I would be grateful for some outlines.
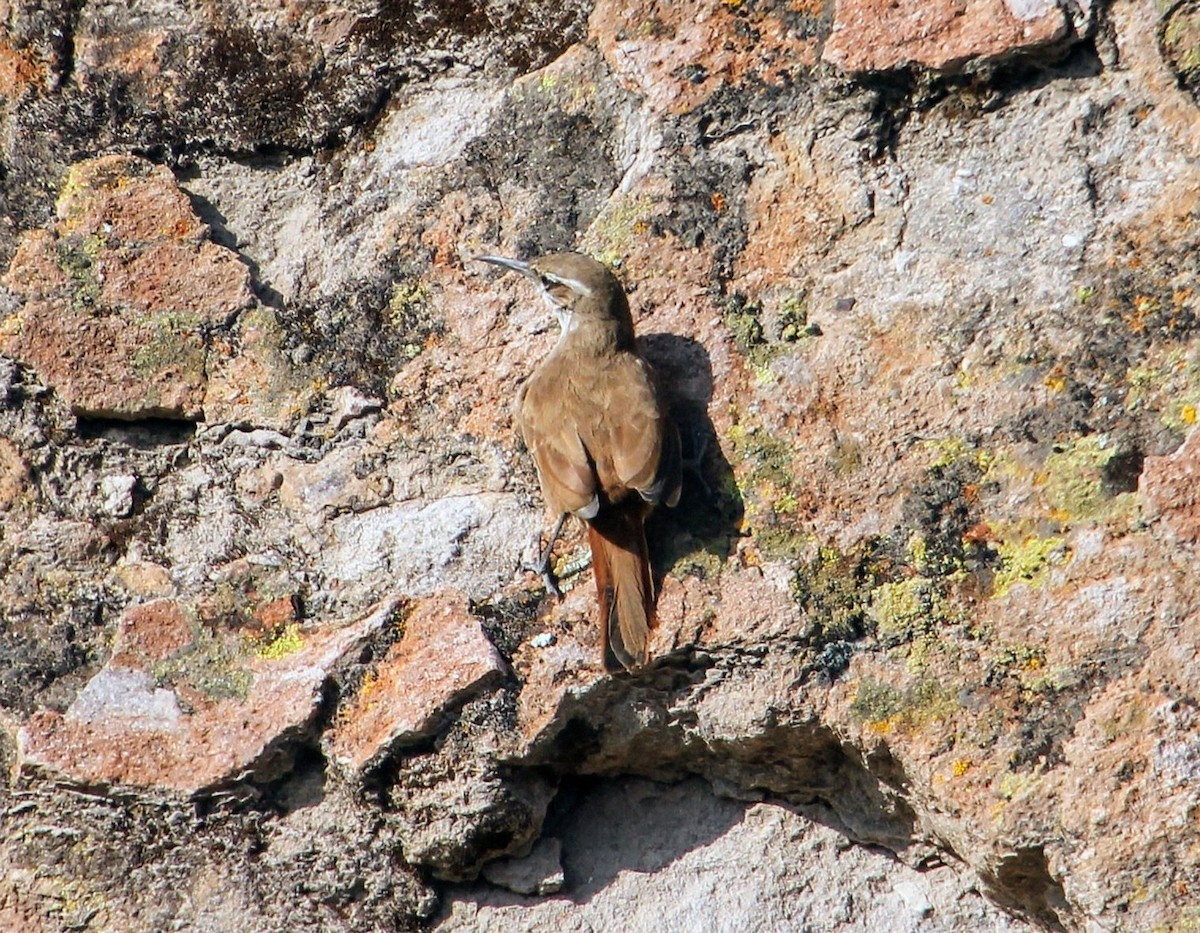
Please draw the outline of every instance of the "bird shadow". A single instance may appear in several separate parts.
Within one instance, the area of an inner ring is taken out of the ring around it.
[[[712,365],[708,352],[698,340],[669,333],[649,333],[638,338],[639,350],[655,370],[670,416],[680,432],[684,471],[680,501],[675,508],[658,508],[651,514],[646,527],[656,582],[680,566],[692,565],[693,571],[703,574],[706,565],[727,560],[741,534],[744,506],[730,462],[726,459],[708,412],[714,389]]]

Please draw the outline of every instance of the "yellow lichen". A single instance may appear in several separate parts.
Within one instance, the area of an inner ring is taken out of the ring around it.
[[[937,592],[932,580],[920,576],[893,583],[886,583],[872,590],[868,614],[875,623],[878,635],[884,639],[910,640],[918,633],[929,628],[940,612],[941,597]]]
[[[1051,566],[1069,560],[1070,550],[1064,538],[1057,536],[1040,537],[1033,535],[1018,543],[1001,542],[998,547],[1001,565],[993,580],[993,596],[1000,597],[1005,595],[1016,585],[1022,583],[1032,586],[1039,585]]]
[[[1097,512],[1107,497],[1102,485],[1103,469],[1117,452],[1117,448],[1102,434],[1079,438],[1068,446],[1049,455],[1046,461],[1045,493],[1052,506],[1073,517],[1089,517]]]
[[[256,656],[262,659],[274,661],[295,653],[304,647],[304,642],[298,623],[289,623],[269,641],[261,645],[255,652]]]
[[[920,446],[933,453],[933,460],[927,465],[927,470],[943,469],[963,460],[968,460],[978,467],[980,471],[986,473],[994,463],[995,457],[992,453],[972,446],[962,437],[945,437],[923,440]]]
[[[408,280],[394,285],[388,304],[388,322],[395,329],[407,329],[412,317],[424,310],[431,296],[431,290],[427,284],[419,281]]]

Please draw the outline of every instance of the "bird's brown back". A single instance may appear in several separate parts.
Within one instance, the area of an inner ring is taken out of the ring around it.
[[[597,493],[607,503],[616,503],[632,492],[650,490],[658,474],[667,424],[648,364],[633,352],[621,351],[582,359],[567,343],[555,349],[529,379],[519,400],[518,422],[527,446],[532,452],[547,501],[555,512],[579,512]]]

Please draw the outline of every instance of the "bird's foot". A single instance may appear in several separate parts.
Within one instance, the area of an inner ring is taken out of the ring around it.
[[[561,600],[563,596],[558,579],[553,570],[552,559],[552,552],[567,517],[565,512],[557,521],[544,548],[540,549],[538,559],[534,562],[525,562],[521,565],[523,570],[539,574],[547,591]]]
[[[547,591],[558,599],[562,599],[564,595],[559,585],[559,581],[553,570],[549,549],[541,553],[541,555],[537,561],[531,562],[523,562],[522,570],[539,574]]]

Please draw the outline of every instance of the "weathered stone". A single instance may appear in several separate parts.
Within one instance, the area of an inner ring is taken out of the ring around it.
[[[152,788],[192,793],[251,777],[271,780],[287,767],[287,743],[306,732],[320,708],[323,686],[337,662],[392,619],[397,603],[389,600],[365,617],[345,625],[285,631],[273,641],[254,647],[218,632],[206,632],[178,602],[162,601],[132,608],[124,617],[112,660],[84,688],[64,713],[44,710],[31,717],[18,735],[18,766],[24,773],[49,775],[58,781],[95,788],[119,787]]]
[[[943,0],[928,3],[924,0],[836,0],[833,29],[822,53],[823,60],[850,72],[882,71],[914,64],[937,70],[955,70],[971,60],[991,58],[1033,48],[1064,38],[1069,24],[1062,8],[1053,0]]]
[[[969,876],[952,864],[925,867],[919,871],[873,850],[846,845],[835,830],[806,820],[788,808],[769,803],[740,803],[713,796],[709,787],[695,780],[667,786],[636,779],[618,779],[571,789],[572,806],[555,828],[567,877],[566,897],[542,898],[515,895],[481,883],[453,888],[436,927],[439,933],[485,929],[621,929],[882,930],[912,933],[926,929],[971,929],[1011,933],[1031,929],[983,900]],[[908,885],[925,893],[932,915],[917,917],[900,894]],[[834,879],[849,876],[856,880],[850,892]]]
[[[641,95],[651,112],[673,114],[691,111],[723,86],[759,82],[778,88],[786,82],[791,68],[814,64],[820,11],[805,3],[785,10],[768,5],[747,11],[735,3],[714,5],[702,2],[665,3],[658,0],[643,0],[632,5],[600,0],[589,17],[589,33],[621,82]]]
[[[0,349],[34,368],[81,414],[117,418],[171,417],[196,419],[202,415],[207,376],[208,346],[212,332],[229,324],[236,313],[253,303],[248,270],[232,253],[205,239],[207,233],[167,170],[132,156],[107,156],[76,166],[68,176],[57,203],[58,221],[53,231],[35,231],[23,237],[3,280],[23,303],[0,322]]]
[[[471,495],[451,496],[430,502],[412,501],[389,505],[356,514],[337,516],[330,524],[331,537],[325,557],[346,585],[367,585],[384,568],[392,568],[404,590],[415,595],[424,595],[446,587],[462,590],[474,596],[510,576],[517,554],[510,547],[533,536],[538,517],[522,510],[510,494],[480,493]],[[461,564],[462,542],[469,539],[479,549],[482,563],[471,566]]]
[[[1147,458],[1139,482],[1139,488],[1145,500],[1148,514],[1159,519],[1164,530],[1179,544],[1193,545],[1200,541],[1200,431],[1191,430],[1183,444],[1173,453],[1166,456]]]
[[[143,420],[74,419],[45,374],[0,358],[0,644],[0,764],[18,764],[18,780],[0,788],[0,921],[43,928],[369,931],[420,926],[444,899],[448,927],[835,929],[1183,929],[1195,925],[1196,621],[1200,617],[1187,467],[1200,400],[1199,122],[1188,54],[1195,3],[792,3],[478,4],[84,2],[9,0],[0,16],[0,260],[12,268],[0,295],[1,342],[71,367],[17,330],[25,322],[119,375],[131,366],[84,341],[103,340],[138,359],[139,323],[181,300],[210,316],[160,322],[188,353],[176,386],[204,428],[151,421],[153,385],[113,389]],[[612,264],[627,286],[642,348],[666,384],[689,462],[683,503],[650,519],[659,615],[648,669],[616,678],[600,670],[594,591],[579,528],[569,529],[555,555],[570,594],[556,603],[518,566],[544,530],[536,476],[511,421],[512,396],[556,339],[553,319],[528,282],[465,260],[484,251],[524,256],[579,247]],[[411,599],[460,590],[513,673],[502,679],[479,631],[464,625],[487,686],[413,688],[434,633],[407,658],[382,625],[327,663],[289,669],[330,630],[303,620],[357,617],[384,592]],[[485,886],[431,888],[421,879],[507,878],[508,860],[559,842],[569,896],[536,901]],[[361,722],[369,773],[328,764],[351,721]],[[65,326],[38,307],[79,323],[100,306],[125,333]],[[395,708],[368,708],[381,674],[394,677]],[[14,734],[42,741],[42,763],[14,748]],[[127,162],[102,178],[96,151]],[[201,781],[199,806],[178,798]]]
[[[195,641],[194,620],[180,602],[170,599],[160,599],[130,607],[125,613],[118,629],[109,666],[144,672],[151,671],[154,665],[188,648]]]
[[[482,876],[490,883],[518,894],[542,896],[559,892],[564,886],[565,882],[561,859],[561,845],[558,839],[543,836],[526,856],[515,858],[503,859],[488,863],[483,867]]]
[[[140,560],[127,560],[117,565],[114,572],[124,588],[134,595],[145,598],[163,597],[173,595],[174,589],[169,569],[161,564]]]
[[[296,514],[309,517],[313,525],[319,525],[326,516],[342,513],[360,513],[386,506],[391,489],[387,476],[378,467],[378,451],[373,449],[342,448],[313,463],[282,462],[279,474],[278,490],[281,503]]]
[[[467,706],[465,714],[473,724],[455,726],[434,751],[398,756],[388,799],[391,809],[389,819],[402,842],[406,861],[427,868],[438,879],[458,881],[474,878],[488,861],[529,851],[541,832],[546,810],[554,793],[554,785],[544,774],[523,769],[513,774],[501,763],[500,756],[510,744],[501,732],[506,718],[502,705],[484,713],[482,723],[475,718],[473,706],[489,706],[487,697]]]
[[[31,872],[14,872],[0,881],[0,925],[7,929],[24,933],[48,933],[51,929],[44,921],[44,917],[30,889]]]
[[[14,507],[21,499],[32,495],[31,479],[28,465],[22,456],[20,450],[7,438],[0,437],[0,511],[5,511]]]
[[[203,401],[205,419],[210,421],[259,426],[279,430],[288,428],[310,409],[319,391],[317,381],[300,366],[295,366],[285,351],[284,332],[273,309],[258,304],[240,315],[232,332],[227,335],[217,334],[208,353],[208,378]]]
[[[432,736],[470,698],[496,685],[506,673],[506,665],[483,631],[478,620],[469,613],[465,597],[455,593],[443,593],[417,603],[404,617],[404,637],[390,647],[351,702],[341,709],[338,724],[329,735],[329,749],[334,758],[357,773],[369,770],[402,748]]]

